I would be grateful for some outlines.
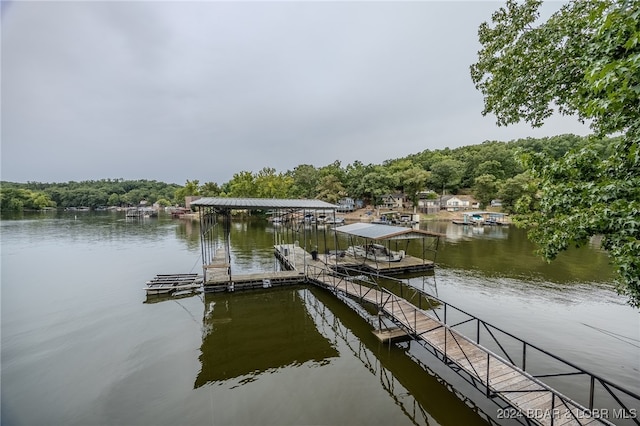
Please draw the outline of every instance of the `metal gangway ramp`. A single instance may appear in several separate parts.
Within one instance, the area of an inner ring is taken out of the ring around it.
[[[622,413],[627,413],[635,424],[640,424],[634,416],[635,408],[630,408],[613,392],[614,388],[633,400],[636,404],[640,404],[640,396],[591,375],[591,383],[590,408],[587,408],[544,383],[518,366],[477,343],[462,334],[433,315],[382,287],[360,284],[359,279],[336,273],[322,266],[308,265],[306,277],[309,281],[338,294],[343,294],[376,305],[381,313],[388,317],[412,338],[424,346],[431,348],[436,356],[456,370],[464,372],[471,380],[476,388],[485,388],[487,397],[500,399],[508,406],[513,408],[510,418],[529,424],[556,426],[613,424],[608,419],[593,413],[593,392],[595,380],[599,380],[606,389],[620,405]]]

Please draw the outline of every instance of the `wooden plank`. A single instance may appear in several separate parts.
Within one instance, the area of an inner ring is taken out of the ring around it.
[[[466,370],[472,373],[474,376],[479,377],[481,371],[486,371],[486,354],[481,353],[479,354],[466,354],[466,357],[461,357],[454,359],[456,363]]]
[[[550,406],[552,398],[552,393],[547,390],[531,390],[531,392],[522,393],[514,398],[509,398],[509,401],[516,406],[524,410],[531,410],[535,408],[535,407]]]
[[[497,380],[491,383],[493,389],[497,392],[502,392],[515,391],[519,390],[524,386],[528,385],[532,383],[529,377],[524,376],[517,371],[516,374],[511,377],[505,377],[501,380]]]

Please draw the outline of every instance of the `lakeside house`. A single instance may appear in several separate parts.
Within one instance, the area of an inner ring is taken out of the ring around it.
[[[405,208],[408,202],[406,195],[398,192],[398,193],[387,194],[382,196],[382,206],[389,209],[398,209],[400,210]]]
[[[338,203],[336,211],[341,212],[353,212],[356,208],[356,203],[354,199],[349,197],[344,197],[338,201]]]
[[[438,195],[433,191],[421,191],[418,195],[418,204],[417,208],[421,213],[432,214],[437,214],[440,210],[440,201]]]
[[[480,204],[479,202],[472,197],[468,195],[446,195],[441,198],[440,203],[440,208],[451,212],[463,210],[474,209],[478,209]]]

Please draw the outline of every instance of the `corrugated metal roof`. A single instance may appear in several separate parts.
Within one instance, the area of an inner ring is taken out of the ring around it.
[[[193,206],[205,206],[223,209],[327,209],[332,210],[337,208],[337,206],[324,201],[312,199],[277,199],[255,198],[231,198],[209,197],[204,197],[189,203]]]
[[[430,237],[440,236],[440,234],[422,230],[417,230],[412,228],[395,226],[382,224],[362,223],[355,223],[334,228],[338,232],[353,235],[360,237],[376,240],[395,239],[412,239]]]

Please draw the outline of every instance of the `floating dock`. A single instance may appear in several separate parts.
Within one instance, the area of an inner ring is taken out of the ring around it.
[[[216,292],[244,290],[275,287],[285,285],[298,284],[305,281],[304,272],[294,270],[262,272],[247,274],[233,274],[228,261],[228,257],[224,248],[219,248],[216,252],[213,262],[204,266],[205,272],[205,279],[203,287],[205,292]]]
[[[305,277],[302,272],[294,271],[275,271],[273,272],[260,272],[260,273],[225,276],[219,275],[213,278],[208,279],[204,284],[204,288],[205,292],[215,292],[244,290],[275,287],[285,285],[299,284],[305,282]]]
[[[148,295],[165,295],[172,294],[183,291],[194,291],[199,289],[202,287],[203,277],[197,274],[188,273],[190,274],[164,274],[157,275],[151,280],[146,282],[146,286],[144,289]]]

